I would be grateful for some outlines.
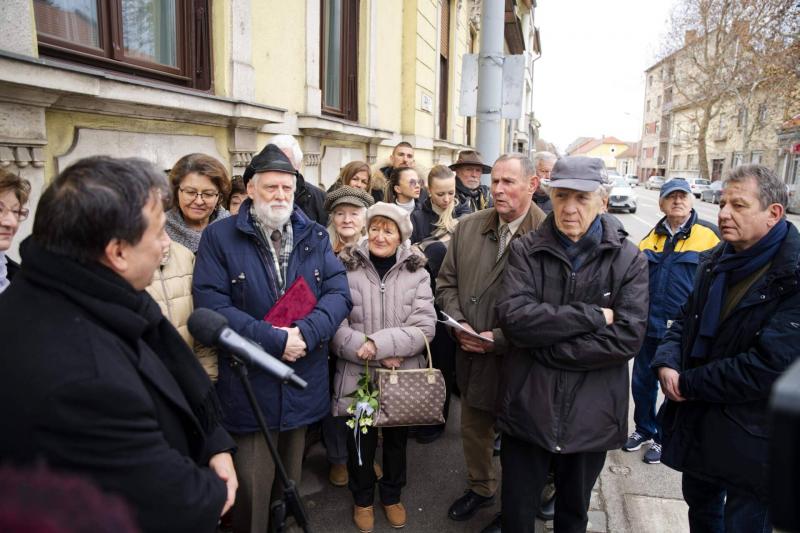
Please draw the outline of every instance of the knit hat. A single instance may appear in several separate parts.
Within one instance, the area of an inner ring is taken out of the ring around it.
[[[681,178],[673,178],[663,184],[660,190],[659,198],[662,199],[669,195],[671,193],[675,191],[682,191],[690,195],[692,194],[692,192],[689,183],[685,179]]]
[[[367,210],[367,228],[374,216],[381,216],[387,218],[395,222],[400,231],[401,237],[401,242],[404,242],[410,238],[412,231],[412,225],[408,211],[396,205],[383,202],[378,202]]]
[[[587,192],[593,192],[606,182],[607,175],[603,161],[597,158],[582,156],[567,156],[558,160],[553,167],[549,184],[549,188],[563,188]]]
[[[267,144],[260,153],[253,157],[243,173],[242,179],[246,187],[249,181],[256,173],[268,171],[274,171],[287,173],[297,176],[297,171],[283,152],[275,144]]]
[[[325,201],[324,206],[325,211],[330,212],[338,205],[344,204],[368,208],[374,204],[374,199],[370,194],[363,190],[348,186],[341,186],[328,194]]]

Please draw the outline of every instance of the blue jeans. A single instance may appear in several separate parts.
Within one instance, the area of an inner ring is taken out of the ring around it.
[[[761,502],[757,498],[746,493],[730,490],[711,482],[700,479],[684,472],[682,479],[683,496],[689,507],[689,515],[690,532],[695,533],[772,533],[767,505]]]
[[[661,340],[653,337],[646,337],[641,349],[634,359],[631,388],[634,404],[634,419],[636,431],[646,439],[653,438],[655,442],[661,443],[661,434],[656,415],[656,406],[659,384],[656,372],[649,367]]]

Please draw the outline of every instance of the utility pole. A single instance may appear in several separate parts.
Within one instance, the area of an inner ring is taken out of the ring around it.
[[[502,95],[503,87],[503,67],[504,59],[503,48],[504,34],[505,0],[482,0],[481,17],[477,109],[477,133],[476,144],[486,163],[491,166],[500,155]],[[490,185],[490,176],[486,174],[480,179],[484,185]]]

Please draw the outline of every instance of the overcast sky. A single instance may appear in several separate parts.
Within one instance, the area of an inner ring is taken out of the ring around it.
[[[655,62],[662,38],[668,30],[668,17],[676,0],[539,0],[535,13],[535,23],[541,33],[542,55],[534,65],[534,111],[542,126],[540,132],[541,138],[554,143],[561,152],[577,137],[615,136],[624,141],[634,142],[640,140],[644,94],[644,70]]]

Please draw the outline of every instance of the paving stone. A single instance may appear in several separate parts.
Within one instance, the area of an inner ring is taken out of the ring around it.
[[[602,511],[588,511],[589,522],[587,528],[587,532],[596,533],[606,533],[607,529],[607,522],[606,513]]]

